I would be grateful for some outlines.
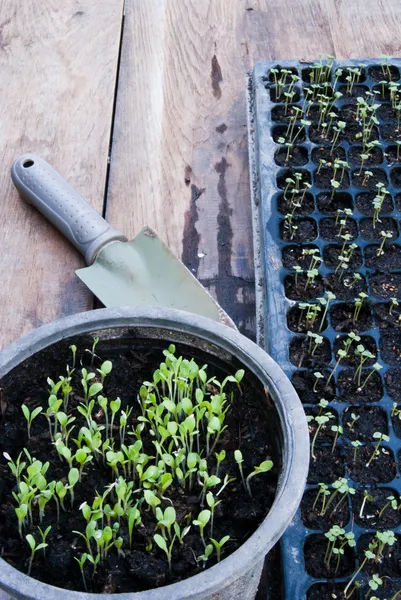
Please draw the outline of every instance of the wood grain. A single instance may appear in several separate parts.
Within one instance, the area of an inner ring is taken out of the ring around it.
[[[1,0],[0,7],[0,185],[2,197],[0,205],[0,236],[1,242],[0,285],[0,345],[3,346],[28,330],[58,317],[91,308],[93,298],[75,276],[74,269],[84,264],[76,251],[34,210],[21,201],[10,180],[10,169],[13,159],[25,152],[34,152],[43,156],[98,210],[102,211],[121,25],[123,0],[111,3],[107,0],[40,0]]]
[[[306,0],[301,3],[290,0],[218,0],[158,0],[150,3],[145,0],[127,0],[124,34],[114,130],[107,208],[107,218],[131,238],[146,224],[152,225],[171,248],[211,291],[244,332],[253,337],[255,329],[254,279],[247,143],[247,127],[245,97],[246,73],[256,60],[273,57],[310,56],[333,49],[326,8],[317,0]],[[305,28],[305,14],[310,23]]]
[[[335,51],[338,57],[349,58],[359,58],[379,57],[383,55],[399,56],[401,51],[401,42],[399,25],[401,17],[401,3],[397,0],[325,0],[330,21],[330,27],[333,37]]]

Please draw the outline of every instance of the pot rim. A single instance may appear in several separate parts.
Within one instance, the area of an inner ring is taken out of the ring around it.
[[[217,346],[234,355],[266,385],[275,404],[282,430],[283,444],[282,452],[283,458],[275,499],[269,512],[256,531],[235,551],[219,563],[203,572],[173,584],[140,592],[99,594],[65,590],[29,577],[0,558],[0,586],[18,597],[34,600],[56,597],[60,593],[64,600],[102,599],[107,600],[196,600],[217,592],[263,561],[265,555],[281,536],[291,521],[301,501],[309,465],[309,435],[303,407],[291,383],[282,370],[264,350],[235,330],[202,316],[169,308],[141,308],[123,307],[99,309],[64,317],[41,327],[15,341],[0,352],[0,379],[24,360],[44,348],[69,337],[99,330],[133,327],[159,328],[193,335]]]

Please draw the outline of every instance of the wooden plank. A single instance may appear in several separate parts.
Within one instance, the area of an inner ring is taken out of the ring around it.
[[[162,238],[211,291],[244,332],[253,337],[255,328],[254,285],[251,214],[249,187],[245,94],[245,76],[255,60],[277,56],[312,56],[318,51],[333,51],[325,9],[318,0],[307,0],[295,3],[291,0],[202,0],[156,0],[150,3],[145,0],[126,0],[126,14],[113,141],[107,209],[107,218],[130,237],[138,233],[145,223],[154,227]]]
[[[401,45],[399,24],[401,17],[401,3],[397,0],[335,0],[325,0],[330,19],[330,26],[334,42],[335,51],[338,57],[366,58],[373,57],[379,57],[384,54],[388,55],[399,56],[401,51]]]
[[[0,229],[1,249],[0,272],[0,303],[2,307],[0,318],[0,345],[3,346],[25,332],[54,318],[91,308],[93,302],[90,294],[75,276],[74,269],[84,264],[76,251],[34,210],[21,201],[12,184],[9,169],[16,156],[28,151],[43,155],[97,210],[102,211],[122,16],[123,0],[112,2],[108,0],[40,0],[2,0],[0,4],[0,162],[0,187],[2,195],[0,206]]]

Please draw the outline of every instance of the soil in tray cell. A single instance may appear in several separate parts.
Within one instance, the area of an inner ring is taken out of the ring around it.
[[[337,556],[332,555],[330,564],[325,563],[325,556],[328,544],[328,540],[324,535],[318,534],[312,534],[306,538],[304,546],[305,565],[307,573],[313,577],[318,578],[325,578],[342,577],[351,575],[355,567],[355,561],[352,549],[347,545],[344,549],[344,554],[340,556],[339,564],[337,569]]]
[[[342,415],[342,421],[344,436],[348,439],[352,441],[358,440],[362,442],[370,442],[374,439],[373,435],[377,430],[386,435],[388,435],[387,413],[384,410],[376,406],[364,405],[366,406],[355,406],[347,408]]]
[[[370,91],[367,86],[360,85],[356,85],[352,87],[351,93],[347,92],[347,86],[338,86],[338,91],[342,93],[342,100],[353,103],[357,104],[357,97],[361,97],[365,99],[368,97],[366,93]]]
[[[392,183],[394,187],[401,187],[401,168],[399,167],[395,167],[391,170],[390,174],[390,178]]]
[[[340,365],[357,367],[360,363],[360,356],[356,353],[357,345],[363,345],[364,349],[370,352],[373,356],[373,358],[367,358],[364,364],[366,368],[377,361],[377,350],[375,341],[371,336],[362,335],[357,343],[353,342],[347,355],[342,360]],[[348,335],[337,336],[337,337],[334,343],[334,353],[336,356],[339,349],[344,349],[344,342],[348,339]]]
[[[378,165],[382,163],[384,159],[383,151],[379,148],[375,147],[370,150],[369,153],[363,153],[363,146],[351,146],[348,152],[348,161],[352,166],[356,165],[358,166],[362,164],[361,154],[368,154],[368,159],[365,159],[363,162],[364,167]]]
[[[378,297],[384,299],[388,299],[392,297],[398,298],[398,300],[401,300],[401,273],[379,273],[377,274],[373,274],[368,277],[369,286],[373,294]]]
[[[307,215],[314,211],[314,200],[312,194],[306,193],[305,195],[301,194],[300,197],[296,197],[292,200],[292,194],[288,192],[286,196],[282,192],[277,199],[277,206],[278,210],[281,214],[285,215],[292,212],[294,202],[301,204],[301,206],[296,209],[296,215],[303,216]]]
[[[369,216],[373,216],[374,210],[373,202],[376,195],[374,192],[362,192],[364,193],[357,194],[355,204],[356,202],[356,207],[360,212]],[[391,213],[394,209],[394,204],[391,195],[387,194],[384,199],[380,213],[380,219],[382,215]]]
[[[365,385],[363,385],[367,376],[371,371],[371,369],[363,370],[361,381],[361,387],[358,383],[358,376],[354,380],[355,370],[346,370],[339,372],[337,380],[337,388],[343,400],[352,403],[367,403],[379,401],[383,394],[382,384],[380,376],[377,372],[374,373],[370,376]]]
[[[385,382],[386,390],[392,400],[397,402],[401,402],[401,369],[392,368],[385,373],[384,378]],[[401,420],[399,424],[400,428],[397,433],[398,436],[401,437]]]
[[[320,529],[327,532],[333,525],[338,525],[343,528],[348,522],[350,517],[349,507],[347,501],[342,502],[333,515],[332,510],[335,505],[330,508],[323,514],[321,514],[323,506],[323,498],[321,493],[317,499],[319,487],[305,491],[301,504],[301,517],[305,526],[312,529]],[[325,500],[327,503],[327,496]]]
[[[347,123],[346,127],[340,136],[342,141],[346,141],[350,144],[360,143],[360,135],[362,132],[362,127],[355,123]],[[371,135],[370,140],[371,141],[377,140],[379,137],[379,133],[377,127],[373,127]]]
[[[401,562],[400,545],[397,540],[394,545],[390,546],[386,544],[383,550],[383,557],[381,561],[377,561],[373,559],[366,562],[364,566],[364,571],[371,575],[377,573],[380,577],[389,578],[397,578],[401,576],[400,564]],[[373,541],[375,537],[373,533],[368,533],[360,536],[357,545],[357,554],[360,560],[364,558],[364,551],[368,549],[368,545]],[[386,593],[383,598],[391,598]]]
[[[391,501],[388,498],[392,496],[398,499],[398,493],[393,489],[387,487],[383,488],[377,488],[357,489],[351,500],[352,501],[353,515],[356,523],[361,527],[368,529],[378,528],[384,530],[392,529],[399,526],[401,522],[401,516],[398,510],[394,510],[391,505]],[[368,496],[363,493],[366,491]]]
[[[354,319],[355,313],[355,303],[340,303],[332,307],[330,311],[330,319],[331,325],[335,331],[347,333],[351,331],[358,333],[371,329],[373,326],[373,321],[369,304],[365,300],[360,310],[359,315],[356,320]]]
[[[333,377],[327,385],[327,381],[330,374],[330,370],[323,370],[324,378],[318,379],[316,384],[316,379],[310,371],[298,371],[293,374],[291,381],[299,396],[302,402],[306,404],[318,404],[322,397],[329,401],[333,400],[335,396],[335,385]]]
[[[286,295],[289,299],[298,300],[305,302],[315,299],[323,295],[324,291],[323,283],[321,277],[317,276],[309,285],[306,275],[299,275],[296,280],[295,275],[290,275],[285,278],[284,286]]]
[[[279,88],[274,85],[270,87],[270,98],[272,102],[277,103],[283,103],[286,99],[284,93],[289,93],[289,86],[285,86],[281,88]],[[293,95],[291,99],[291,103],[299,102],[300,98],[300,90],[298,87],[294,87],[291,92]]]
[[[343,600],[344,597],[343,592],[348,582],[339,583],[329,582],[327,583],[318,583],[313,585],[308,589],[307,596],[307,600]]]
[[[308,368],[316,370],[328,365],[331,359],[331,349],[329,340],[323,338],[322,343],[318,345],[314,344],[315,339],[304,336],[297,336],[290,342],[289,353],[290,361],[298,368]]]
[[[333,138],[333,133],[327,133],[324,128],[318,126],[318,123],[312,123],[309,127],[308,133],[310,141],[316,144],[326,146],[330,146]],[[338,139],[338,144],[342,142],[344,138],[343,132],[340,132]]]
[[[399,366],[401,365],[401,332],[395,333],[383,333],[381,337],[381,343],[382,359],[390,365]]]
[[[333,178],[333,170],[330,168],[322,168],[315,171],[313,175],[313,178],[315,186],[324,189],[331,189],[331,181]],[[343,174],[339,173],[336,174],[336,179],[340,184],[340,188],[347,188],[350,184],[348,172]]]
[[[376,324],[380,329],[390,329],[401,330],[401,311],[399,306],[395,306],[390,302],[388,303],[378,303],[373,306],[374,316]]]
[[[387,141],[401,141],[401,129],[396,121],[396,123],[389,123],[381,125],[380,130],[382,138]]]
[[[388,146],[385,152],[386,159],[389,166],[397,165],[401,164],[401,147],[399,146]]]
[[[315,458],[311,457],[307,482],[311,484],[322,482],[332,482],[340,477],[344,476],[345,470],[344,461],[341,448],[336,446],[333,453],[331,446],[316,446],[314,450]]]
[[[339,210],[349,209],[353,210],[354,207],[353,204],[352,196],[345,192],[336,192],[333,197],[330,192],[325,192],[317,194],[317,205],[319,212],[324,213],[331,213],[335,214]]]
[[[375,221],[375,227],[373,222],[373,218],[368,218],[362,219],[359,225],[360,227],[360,233],[362,237],[368,240],[382,240],[381,231],[385,231],[387,233],[391,233],[394,240],[398,235],[398,228],[397,223],[394,218],[388,217],[380,217],[380,222]]]
[[[333,273],[324,278],[327,288],[336,295],[337,300],[350,301],[357,297],[360,292],[366,292],[366,282],[364,276],[358,273],[348,274],[344,274],[340,280],[339,274]],[[356,279],[355,276],[358,276],[359,274],[360,278]]]
[[[335,438],[335,433],[330,427],[338,425],[339,421],[338,413],[329,405],[323,412],[320,406],[313,406],[305,409],[307,417],[311,417],[308,421],[308,426],[311,443],[317,433],[315,443],[317,444],[328,443],[332,448]],[[319,426],[315,419],[316,415],[323,415],[329,417],[328,423]],[[319,431],[317,432],[318,427]]]
[[[396,476],[395,459],[392,450],[385,445],[381,445],[376,455],[368,467],[369,461],[375,451],[375,444],[373,443],[356,448],[348,448],[347,453],[347,471],[354,481],[361,484],[371,484],[387,483],[393,480]]]
[[[369,169],[357,170],[353,171],[351,177],[353,185],[357,187],[375,191],[377,190],[377,184],[381,183],[388,186],[388,179],[386,174],[384,170],[377,168],[371,168]],[[370,172],[373,175],[369,175]]]
[[[346,246],[340,245],[329,244],[324,247],[323,253],[323,257],[324,263],[327,267],[331,269],[335,269],[339,266],[339,262],[343,260],[338,258],[343,255],[344,250],[349,252],[349,244],[345,245]],[[349,269],[353,270],[357,269],[361,267],[363,263],[361,250],[358,246],[357,248],[353,250],[349,264],[348,262]]]
[[[305,254],[304,250],[318,249],[318,247],[312,244],[306,245],[286,245],[282,250],[282,258],[283,266],[291,270],[294,266],[298,266],[305,270],[309,267],[311,260],[311,255]],[[320,256],[319,251],[315,256]]]
[[[391,412],[391,416],[393,428],[395,434],[396,436],[401,438],[401,405],[397,403],[396,407],[394,404]],[[401,381],[398,381],[399,385],[401,384]],[[400,459],[399,462],[400,464]]]
[[[336,222],[336,218],[332,217],[322,218],[319,223],[319,229],[320,237],[328,241],[341,241],[340,235],[344,235],[346,234],[351,235],[352,240],[356,238],[358,234],[357,224],[355,220],[349,217],[346,219],[346,224],[342,226],[339,221],[343,219],[342,215]]]
[[[357,81],[355,81],[356,85],[366,82],[366,70],[363,66],[351,65],[345,65],[341,67],[342,73],[339,75],[338,80],[339,82],[349,84],[347,79],[349,76],[353,76],[353,70],[357,68],[360,74],[356,76]]]
[[[273,67],[269,71],[268,75],[263,77],[263,81],[274,83],[281,80],[285,73],[280,72],[284,69],[279,63]],[[286,66],[285,70],[289,72],[285,76],[286,81],[290,81],[291,75],[299,76],[298,70],[294,67],[290,66]]]
[[[386,271],[401,268],[401,246],[393,244],[388,240],[386,240],[383,255],[381,252],[380,244],[367,246],[364,250],[365,260],[366,266],[372,268]]]
[[[321,117],[321,108],[318,104],[314,104],[307,109],[307,115],[304,117],[309,121],[310,121],[314,123],[325,122],[325,119]],[[338,108],[334,106],[332,112],[336,114],[338,119]]]
[[[273,139],[275,143],[283,143],[278,139],[283,138],[285,142],[289,141],[287,131],[288,133],[288,126],[282,125],[277,125],[273,127]],[[305,131],[304,127],[299,133],[300,126],[294,126],[294,134],[292,138],[293,140],[296,134],[296,139],[295,143],[299,145],[300,144],[305,141]]]
[[[277,185],[280,189],[284,189],[288,188],[288,184],[287,179],[291,179],[294,183],[294,184],[291,184],[291,188],[295,186],[295,181],[297,177],[301,176],[299,183],[299,189],[303,189],[305,182],[311,185],[311,175],[309,171],[302,169],[283,169],[278,172],[277,177]]]
[[[312,149],[311,157],[313,162],[318,166],[320,165],[320,160],[324,160],[327,163],[332,163],[336,159],[346,161],[346,154],[345,149],[341,147],[337,147],[334,149],[331,147],[320,146]]]
[[[273,107],[271,111],[271,118],[273,122],[289,123],[292,121],[292,117],[297,116],[297,111],[293,109],[297,106],[292,104],[286,106],[284,105],[278,105]]]
[[[323,310],[319,304],[316,305],[317,315],[314,319],[315,311],[313,308],[308,311],[308,307],[304,308],[298,305],[291,308],[287,314],[287,324],[289,329],[297,333],[306,333],[307,331],[311,331],[317,333],[323,332],[327,327],[327,317],[325,317],[322,324]]]
[[[302,146],[294,146],[288,154],[288,148],[284,146],[275,151],[274,157],[275,163],[280,166],[284,166],[295,167],[304,166],[308,161],[308,152],[306,148]]]
[[[280,236],[284,241],[301,242],[309,242],[315,240],[317,237],[317,225],[315,220],[311,218],[296,218],[291,220],[283,219],[280,223]]]
[[[384,63],[383,65],[375,65],[368,68],[368,73],[370,78],[374,80],[379,82],[383,80],[388,81],[397,81],[400,77],[399,69],[391,64],[387,67]]]

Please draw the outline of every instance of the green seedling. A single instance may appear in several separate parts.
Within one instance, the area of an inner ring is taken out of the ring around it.
[[[393,235],[391,232],[381,231],[380,234],[382,238],[381,244],[380,245],[376,252],[377,257],[384,255],[384,249],[385,243],[387,239],[392,239]]]
[[[313,392],[317,393],[317,385],[320,379],[324,379],[324,375],[322,373],[318,372],[314,372],[313,374],[315,378],[315,381],[313,387]]]
[[[390,298],[389,314],[392,314],[392,311],[394,307],[399,306],[399,302],[398,302],[397,298],[391,297],[393,298]]]
[[[352,445],[354,449],[353,456],[353,461],[355,464],[356,458],[357,449],[361,446],[362,446],[362,442],[359,441],[359,440],[355,440],[351,442],[351,446]]]
[[[373,497],[369,494],[368,490],[364,490],[363,494],[364,494],[363,502],[362,502],[359,514],[359,516],[362,520],[365,506],[368,501],[371,502],[373,501]]]
[[[213,546],[212,544],[208,544],[205,549],[203,555],[199,556],[197,559],[198,563],[199,561],[203,561],[203,568],[205,568],[206,564],[213,552]]]
[[[333,490],[334,490],[326,504],[325,510],[322,514],[324,515],[333,502],[335,498],[337,498],[340,493],[341,496],[340,500],[337,503],[332,511],[330,516],[332,516],[337,510],[342,502],[350,495],[354,495],[356,490],[348,485],[348,479],[340,477],[339,479],[332,483]]]
[[[331,412],[327,412],[326,414],[318,415],[314,417],[309,417],[310,421],[314,420],[317,424],[317,427],[312,440],[311,447],[311,455],[314,461],[316,461],[315,448],[315,444],[318,436],[322,428],[324,428],[329,421],[335,417]]]
[[[255,466],[253,472],[252,472],[247,476],[246,481],[246,488],[248,492],[250,497],[252,498],[252,494],[250,486],[250,482],[251,478],[259,474],[264,473],[265,473],[271,470],[273,466],[273,462],[271,460],[267,460],[262,462],[259,466]]]
[[[372,462],[379,454],[379,449],[381,445],[383,442],[387,442],[387,444],[390,440],[389,436],[380,432],[373,432],[373,438],[378,441],[377,442],[375,446],[372,454],[367,464],[366,463],[366,467],[369,467]]]
[[[378,516],[379,518],[380,519],[387,508],[391,506],[392,510],[399,510],[401,507],[400,496],[398,500],[393,496],[392,495],[388,497],[387,496],[387,501],[380,511]]]
[[[320,497],[322,497],[322,504],[320,512],[320,514],[324,514],[327,497],[331,496],[330,495],[330,492],[328,487],[326,483],[320,482],[322,483],[318,483],[318,491],[315,498],[312,508],[312,510],[314,510]]]
[[[44,550],[48,545],[47,543],[42,542],[38,544],[37,543],[34,537],[30,534],[29,533],[26,537],[26,541],[27,541],[31,551],[30,562],[29,560],[28,576],[32,575],[31,574],[32,565],[36,552],[42,549]]]
[[[210,527],[210,538],[214,537],[213,536],[214,524],[214,514],[217,507],[221,502],[220,500],[216,500],[213,495],[211,491],[206,494],[206,499],[207,505],[208,505],[211,512]]]
[[[334,452],[338,439],[339,436],[343,434],[343,427],[339,425],[332,425],[331,427],[331,431],[335,433],[335,435],[332,446],[332,453]]]
[[[97,370],[100,375],[101,379],[101,383],[104,384],[104,381],[106,377],[112,370],[112,362],[108,360],[107,360],[102,363],[101,367]]]
[[[74,556],[74,560],[76,560],[79,566],[84,587],[85,591],[88,592],[88,590],[85,576],[84,571],[84,567],[86,562],[88,558],[88,554],[86,553],[82,553],[80,558]]]
[[[21,451],[15,463],[7,452],[3,452],[3,456],[8,462],[7,464],[10,469],[12,473],[16,479],[17,486],[19,486],[21,480],[21,476],[26,466],[26,462],[21,462],[22,453]]]
[[[230,536],[227,535],[227,536],[222,537],[220,541],[218,541],[211,537],[210,539],[214,546],[216,551],[217,558],[217,562],[220,562],[221,558],[221,550],[224,545],[230,540]]]
[[[71,505],[71,507],[73,507],[74,501],[74,488],[77,483],[78,483],[80,476],[79,470],[76,468],[71,468],[68,474],[68,489],[70,493]]]
[[[169,545],[167,545],[167,543],[165,539],[160,535],[156,533],[153,537],[153,538],[155,542],[165,553],[167,557],[169,568],[170,574],[171,572],[171,566],[172,552],[174,544],[176,538],[175,534],[173,538]]]
[[[21,407],[24,416],[27,422],[27,426],[28,436],[29,440],[31,437],[31,429],[32,423],[37,416],[43,411],[42,407],[40,406],[36,408],[31,412],[26,404],[22,404]]]
[[[206,548],[206,544],[204,536],[204,530],[206,526],[211,518],[211,514],[212,514],[210,510],[205,509],[200,512],[197,519],[192,521],[192,524],[198,526],[200,531],[200,535],[203,543]]]
[[[368,298],[368,294],[364,293],[365,292],[361,292],[358,294],[358,298],[354,298],[354,305],[353,322],[355,323],[358,321],[360,314],[364,301]]]

